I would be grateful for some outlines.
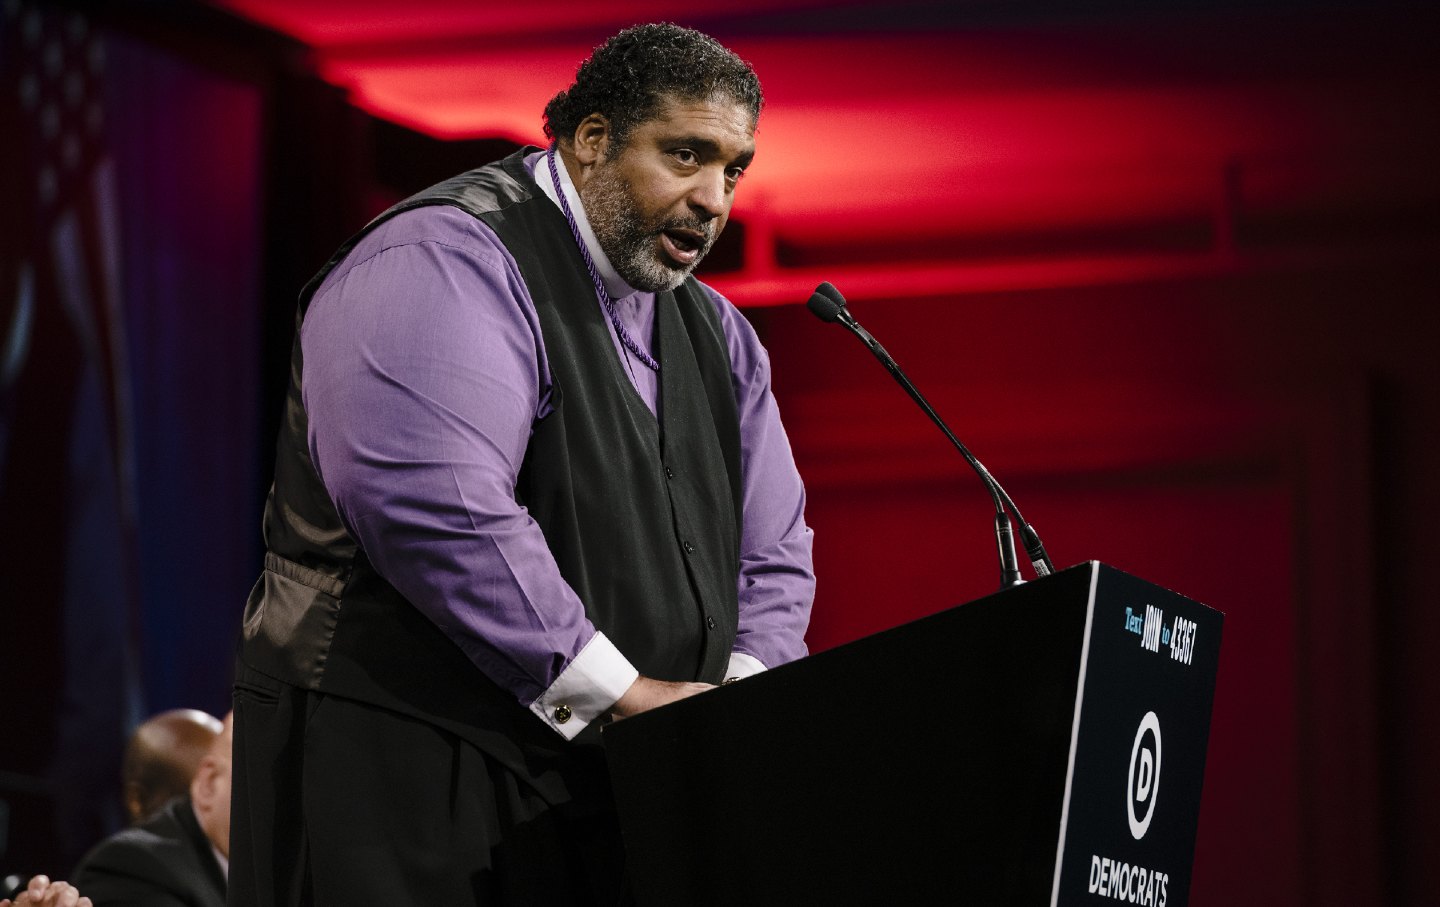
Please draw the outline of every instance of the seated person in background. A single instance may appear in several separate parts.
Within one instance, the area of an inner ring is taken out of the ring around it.
[[[101,842],[81,862],[74,875],[75,885],[101,907],[225,907],[228,867],[232,740],[232,717],[227,715],[220,732],[199,764],[187,794],[170,801],[156,815]]]
[[[122,765],[122,794],[128,820],[133,824],[149,818],[161,810],[170,800],[187,794],[201,762],[222,732],[223,722],[208,713],[193,709],[175,709],[152,716],[137,728],[127,744]],[[89,907],[92,899],[79,897],[77,889],[63,881],[52,882],[44,875],[33,877],[24,891],[17,891],[17,900],[0,899],[0,907]]]
[[[19,893],[17,898],[13,903],[9,898],[0,899],[0,907],[93,907],[92,900],[88,897],[82,897],[75,887],[63,881],[51,882],[46,876],[38,875],[31,878],[25,890]]]
[[[200,763],[222,731],[222,722],[213,716],[195,709],[176,709],[153,716],[138,727],[127,744],[122,765],[122,787],[125,809],[130,823],[137,823],[152,816],[171,800],[186,793]]]

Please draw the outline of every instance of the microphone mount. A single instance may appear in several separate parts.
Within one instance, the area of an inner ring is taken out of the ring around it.
[[[1044,576],[1054,572],[1054,566],[1033,528],[1023,517],[1013,500],[988,470],[956,436],[909,380],[889,353],[848,311],[844,298],[830,282],[822,282],[807,302],[807,307],[823,321],[840,323],[863,343],[947,438],[982,480],[990,494],[996,509],[995,528],[1001,573],[1001,589],[1021,584],[1011,514],[1018,525],[1022,542],[1037,576]]]

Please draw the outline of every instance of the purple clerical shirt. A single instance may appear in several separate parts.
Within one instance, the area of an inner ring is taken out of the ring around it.
[[[586,617],[583,604],[561,576],[538,525],[515,499],[515,486],[533,425],[550,412],[550,374],[536,310],[512,256],[488,227],[455,207],[429,206],[399,214],[370,232],[327,278],[313,298],[300,332],[304,359],[303,390],[312,460],[341,517],[378,571],[438,626],[483,671],[567,739],[606,711],[639,675],[629,661]],[[802,518],[805,496],[771,390],[768,358],[751,327],[729,302],[708,288],[727,338],[741,432],[743,511],[740,551],[738,632],[728,676],[742,676],[802,657],[814,586],[810,531]],[[583,236],[629,333],[651,353],[656,295],[633,290],[617,276],[595,240],[564,169],[560,178]],[[637,391],[653,411],[658,399],[658,377],[619,343],[611,326],[612,341]],[[526,161],[552,202],[557,192],[539,154]],[[572,718],[557,722],[559,704]]]

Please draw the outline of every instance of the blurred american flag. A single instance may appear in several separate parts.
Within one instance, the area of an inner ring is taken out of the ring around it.
[[[105,147],[104,42],[85,15],[49,4],[4,0],[0,8],[0,59],[6,95],[0,108],[0,202],[6,211],[0,267],[0,534],[13,562],[0,569],[0,601],[7,627],[27,626],[15,612],[28,611],[29,627],[47,627],[41,609],[53,609],[59,646],[53,741],[43,771],[56,798],[56,821],[63,855],[70,857],[117,823],[114,809],[119,747],[142,711],[138,674],[138,570],[132,401],[122,296],[117,170]]]

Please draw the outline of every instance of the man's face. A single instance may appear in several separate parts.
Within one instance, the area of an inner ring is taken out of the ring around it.
[[[728,218],[737,182],[754,156],[753,123],[746,107],[727,98],[703,101],[671,101],[663,105],[657,116],[633,128],[622,150],[606,152],[578,188],[589,222],[603,250],[620,276],[637,289],[655,292],[676,288],[700,262],[718,236]]]
[[[190,787],[192,801],[200,824],[207,837],[222,854],[228,856],[231,805],[233,712],[224,719],[222,732],[213,742],[209,751],[201,761]]]

